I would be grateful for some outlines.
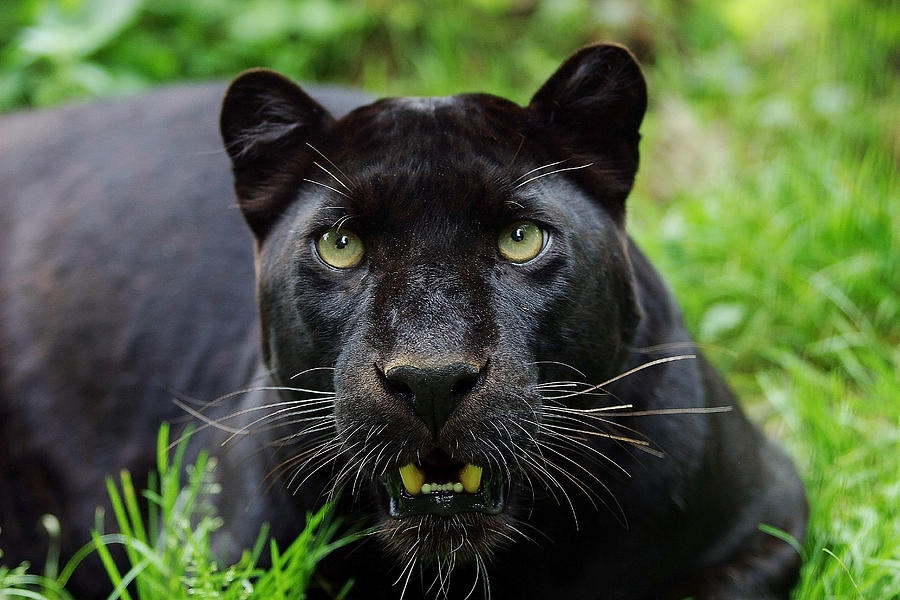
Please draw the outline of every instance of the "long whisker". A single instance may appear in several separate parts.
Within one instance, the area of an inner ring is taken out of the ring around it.
[[[554,174],[562,172],[569,171],[577,170],[587,168],[593,166],[594,163],[590,163],[583,165],[579,166],[562,168],[558,169],[545,173],[537,175],[519,183],[515,185],[513,189],[517,189],[538,179]]]
[[[334,456],[322,462],[322,464],[312,470],[296,485],[295,490],[299,490],[303,485],[307,481],[317,472],[322,468],[333,462],[335,458],[336,458],[342,454],[337,452]],[[288,488],[292,487],[297,476],[299,476],[300,472],[304,468],[305,464],[300,466],[300,467],[288,483]],[[343,449],[344,452],[351,450],[360,444],[357,443]]]
[[[535,364],[533,365],[549,364],[561,366],[568,368],[580,375],[581,377],[586,378],[586,375],[580,370],[573,366],[563,362],[555,361],[535,361],[527,364],[530,365]]]
[[[283,473],[300,462],[288,483],[288,489],[292,486],[297,476],[307,467],[315,465],[315,461],[324,456],[322,463],[314,468],[296,487],[296,490],[300,488],[306,480],[323,467],[334,460],[341,455],[344,450],[352,450],[359,443],[346,447],[346,441],[337,436],[333,436],[330,440],[318,448],[313,448],[313,454],[308,457],[309,451],[302,452],[282,462],[276,469],[278,472]],[[351,431],[355,432],[359,427]]]
[[[224,446],[231,442],[234,437],[240,435],[253,435],[262,431],[271,431],[299,423],[307,423],[311,421],[314,423],[313,427],[319,427],[318,423],[326,422],[334,425],[334,415],[330,414],[317,415],[312,413],[326,410],[326,407],[311,410],[303,409],[298,411],[293,407],[288,407],[263,416],[228,436],[220,445]],[[252,427],[263,422],[267,423],[265,427]]]
[[[563,163],[569,159],[565,159],[546,164],[535,168],[521,175],[515,180],[514,179],[513,184],[517,183],[529,175],[538,171],[548,168],[550,168]]]
[[[230,399],[255,392],[270,391],[283,391],[309,394],[322,397],[332,396],[335,392],[296,387],[277,385],[266,385],[240,389],[222,395],[206,403],[203,409],[210,408]]]
[[[266,491],[270,490],[289,470],[294,472],[290,479],[291,480],[304,469],[317,465],[320,461],[324,466],[341,456],[339,446],[335,447],[333,437],[329,435],[317,436],[310,441],[314,443],[313,447],[294,457],[280,463],[265,474],[263,481],[269,481]]]
[[[646,437],[643,433],[631,427],[625,425],[591,413],[585,414],[578,409],[574,409],[546,406],[545,419],[571,422],[581,426],[592,426],[597,427],[596,423],[606,427],[624,430],[640,437]],[[638,439],[619,435],[619,436],[609,438],[617,441],[632,444],[637,448],[661,458],[665,455],[662,451],[651,448],[652,440],[648,440],[649,444],[645,445],[640,444]]]
[[[311,183],[328,189],[339,194],[344,197],[352,200],[352,198],[347,194],[333,187],[323,183],[307,178],[302,178],[303,181]]]
[[[545,432],[556,439],[564,440],[567,443],[577,446],[576,450],[583,449],[586,456],[594,455],[602,459],[615,467],[628,477],[632,476],[627,470],[614,460],[596,448],[574,437],[553,431],[553,430],[561,427],[553,425],[545,425]],[[628,438],[624,438],[618,441],[624,441],[641,445],[649,445],[649,443],[639,440],[633,440]],[[618,436],[605,435],[601,435],[597,432],[582,431],[587,435],[597,435],[614,439],[618,439]],[[583,432],[581,431],[567,428],[561,428],[571,431]]]
[[[613,515],[622,525],[627,527],[627,519],[624,510],[618,500],[606,484],[601,481],[598,477],[583,465],[565,454],[553,448],[553,444],[549,444],[545,442],[545,447],[552,452],[569,462],[576,467],[583,471],[603,488],[616,505],[617,510],[613,510],[606,501],[590,489],[588,485],[581,481],[581,479],[555,463],[551,461],[548,464],[557,468],[558,471],[566,477],[581,490],[596,509],[596,503],[592,500],[595,498],[601,502]],[[578,529],[578,524],[576,520],[576,529]]]
[[[625,378],[638,372],[661,364],[677,361],[691,359],[695,359],[697,355],[681,355],[657,359],[640,365],[611,378],[603,382],[589,387],[584,390],[574,392],[569,395],[556,397],[556,399],[579,396],[595,390],[600,389],[610,384]],[[591,412],[597,409],[585,409],[585,412]]]
[[[307,400],[287,401],[252,407],[238,411],[220,419],[212,420],[205,415],[173,400],[180,407],[205,423],[204,427],[211,426],[231,434],[220,444],[225,447],[236,435],[247,435],[252,433],[251,428],[259,423],[276,417],[284,413],[289,413],[302,407],[301,412],[313,413],[327,408],[334,398],[316,398]],[[266,414],[239,428],[228,427],[221,422],[236,418],[250,413],[265,410],[269,410],[278,406],[283,406],[278,410]],[[309,408],[316,405],[322,405],[318,408]]]
[[[172,402],[177,406],[195,418],[205,423],[203,426],[195,430],[192,434],[207,428],[212,427],[228,433],[235,433],[237,429],[222,424],[216,419],[211,418],[176,398],[172,398]],[[170,450],[183,440],[185,436],[182,436],[168,445]]]
[[[302,429],[283,436],[272,441],[268,446],[272,448],[283,448],[299,441],[306,442],[312,434],[317,434],[323,432],[328,432],[333,435],[335,428],[335,422],[332,415],[307,419],[300,419],[292,421],[279,425],[278,428],[306,421],[313,421]]]
[[[269,479],[273,482],[283,474],[296,468],[301,470],[321,459],[328,461],[332,460],[340,454],[340,441],[332,435],[325,433],[309,437],[307,441],[312,446],[288,458],[266,472],[264,479]]]
[[[629,403],[627,404],[620,404],[601,407],[596,407],[591,409],[582,409],[566,406],[557,402],[552,403],[547,403],[542,406],[542,410],[550,409],[555,410],[575,413],[580,414],[584,414],[586,410],[590,410],[593,413],[609,412],[614,411],[627,409],[631,409],[635,406]],[[555,401],[559,399],[558,397],[544,397],[544,400]]]
[[[730,412],[735,408],[732,406],[719,406],[715,407],[699,407],[677,408],[665,408],[613,413],[608,416],[623,417],[647,416],[664,415],[679,415],[686,414],[690,415],[724,413]]]
[[[350,179],[334,162],[323,153],[307,141],[306,145],[320,156],[326,161],[338,172],[346,179],[349,181]],[[318,166],[324,170],[343,186],[347,191],[352,193],[351,189],[342,181],[331,173],[319,165]]]
[[[337,370],[333,367],[314,367],[312,368],[308,368],[293,375],[288,379],[292,380],[296,378],[307,374],[315,371],[324,370],[328,370],[333,371]]]
[[[632,351],[644,354],[648,354],[676,349],[699,349],[726,354],[732,356],[737,356],[737,351],[714,344],[692,341],[686,341],[684,342],[673,342],[641,347],[633,347]]]
[[[408,574],[406,576],[400,596],[400,600],[404,598],[415,564],[417,558],[416,551],[420,541],[418,539],[408,551],[408,555],[412,555],[409,561],[401,571],[400,575],[393,585],[397,585],[403,578],[403,574],[408,570]]]

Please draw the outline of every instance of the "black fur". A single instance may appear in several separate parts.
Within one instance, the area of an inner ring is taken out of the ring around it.
[[[153,437],[160,419],[177,419],[184,414],[170,401],[172,390],[207,401],[232,391],[265,385],[334,391],[324,410],[280,414],[270,408],[270,425],[223,454],[219,476],[229,537],[219,540],[223,554],[251,543],[260,523],[269,520],[277,537],[288,542],[300,527],[306,510],[343,483],[339,512],[368,520],[382,532],[323,564],[322,577],[335,582],[355,577],[358,596],[398,598],[411,572],[405,597],[464,597],[477,577],[476,596],[485,595],[488,576],[492,598],[786,598],[800,566],[791,546],[762,532],[762,522],[803,538],[807,510],[800,482],[789,460],[745,419],[729,388],[690,342],[670,292],[624,232],[625,205],[638,165],[638,133],[647,93],[639,67],[623,48],[607,45],[581,49],[522,107],[489,95],[367,101],[329,91],[305,93],[281,76],[261,69],[237,78],[227,93],[219,121],[241,212],[228,208],[227,159],[217,152],[211,105],[220,90],[212,87],[171,90],[130,101],[4,118],[0,143],[2,184],[0,542],[10,559],[40,561],[42,549],[33,527],[43,511],[60,515],[68,553],[86,539],[95,506],[105,504],[102,477],[123,467],[145,473],[153,456]],[[410,462],[485,466],[485,480],[505,490],[500,513],[388,514],[398,467]],[[496,246],[499,231],[522,218],[538,223],[547,234],[545,247],[522,265],[503,259]],[[343,270],[326,265],[316,250],[317,239],[333,226],[358,235],[366,246],[359,264]],[[256,390],[209,410],[230,427],[253,420],[227,417],[243,409],[309,397],[309,392]],[[264,494],[263,479],[271,468],[309,451],[312,462],[290,462],[282,481]],[[87,570],[77,584],[85,595],[103,593]],[[322,432],[293,437],[319,416]],[[549,397],[572,389],[591,391],[558,402]],[[334,460],[315,449],[333,439]],[[672,357],[607,384],[630,369]],[[254,249],[259,322],[254,316]],[[579,389],[548,382],[586,381]],[[450,555],[457,558],[447,587]]]

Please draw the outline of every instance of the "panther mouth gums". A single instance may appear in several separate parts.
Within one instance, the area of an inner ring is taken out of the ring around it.
[[[504,510],[507,485],[502,477],[473,464],[456,461],[440,450],[434,450],[418,463],[410,463],[390,471],[383,479],[389,498],[389,513],[391,517],[401,519],[412,516],[430,514],[445,517],[468,512],[496,515]]]

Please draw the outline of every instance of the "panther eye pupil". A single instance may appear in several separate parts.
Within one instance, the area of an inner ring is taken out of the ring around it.
[[[335,247],[340,250],[346,248],[349,243],[349,238],[345,235],[341,235],[335,244]]]
[[[525,236],[525,232],[524,228],[520,227],[514,230],[511,235],[511,239],[516,242],[520,242],[524,240]]]

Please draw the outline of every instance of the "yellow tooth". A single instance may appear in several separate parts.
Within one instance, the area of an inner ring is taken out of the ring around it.
[[[423,484],[425,481],[425,475],[424,471],[411,462],[399,469],[402,481],[407,492],[414,496],[421,494]]]
[[[479,488],[482,475],[482,468],[468,463],[459,471],[458,477],[465,491],[469,493],[475,493]]]

